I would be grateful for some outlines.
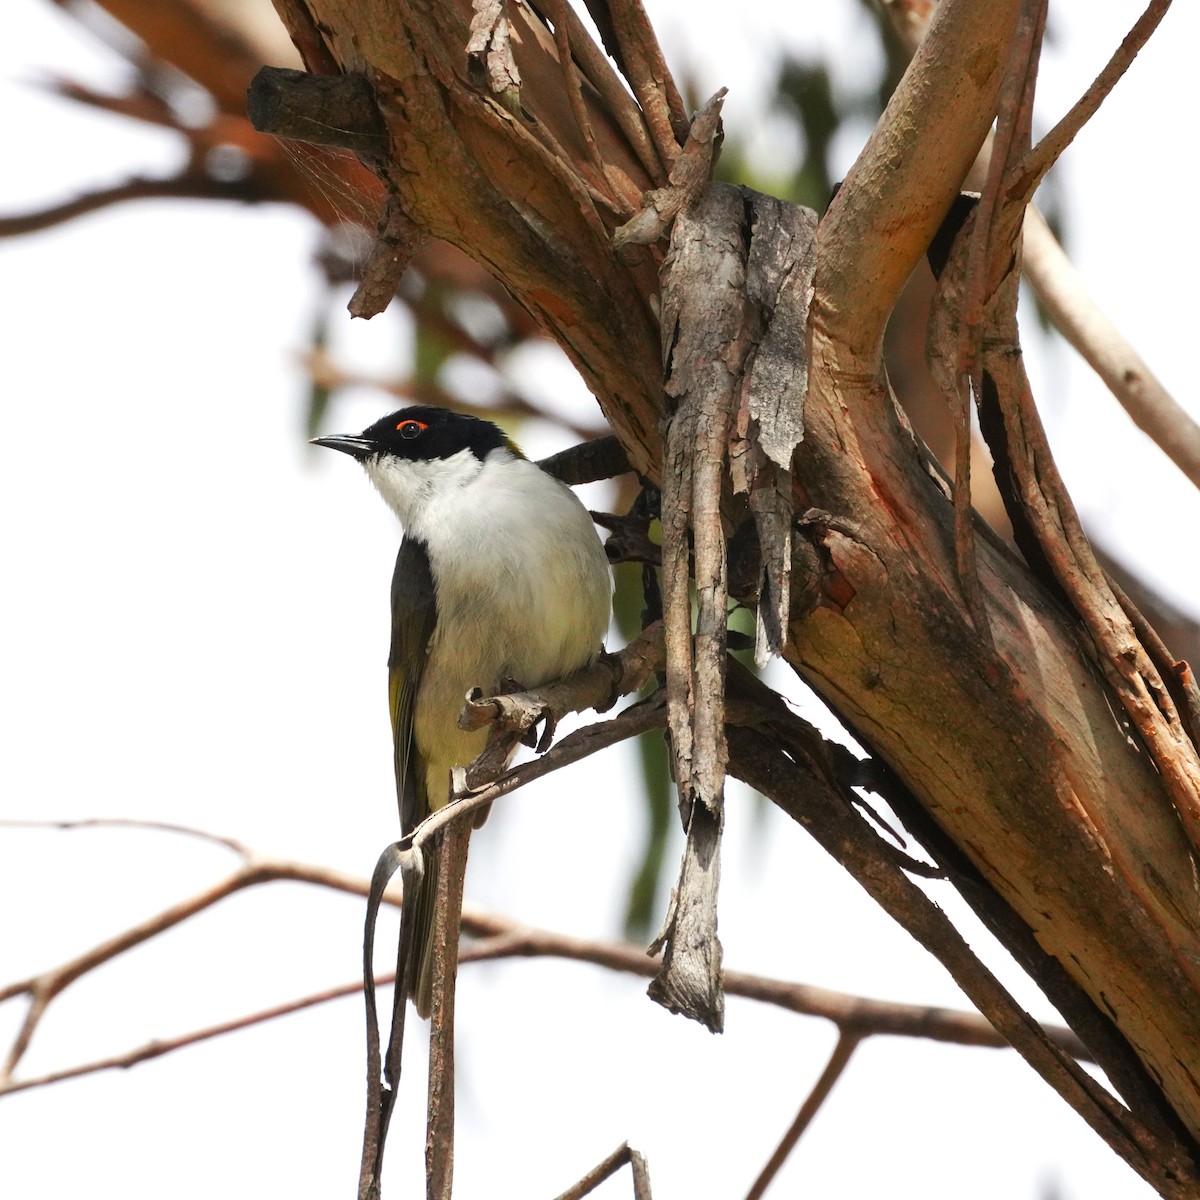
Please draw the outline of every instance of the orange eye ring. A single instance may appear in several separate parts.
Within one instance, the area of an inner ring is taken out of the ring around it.
[[[396,429],[402,438],[412,439],[417,437],[429,427],[424,423],[414,419],[406,419],[397,424]]]

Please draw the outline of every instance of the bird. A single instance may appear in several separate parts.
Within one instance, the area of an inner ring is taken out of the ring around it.
[[[451,769],[469,765],[484,749],[488,730],[461,731],[456,720],[468,692],[478,688],[488,695],[512,684],[529,690],[591,664],[601,651],[612,611],[612,577],[603,545],[587,510],[570,488],[529,460],[495,423],[452,410],[418,404],[388,414],[356,435],[314,437],[312,444],[343,452],[358,461],[404,530],[392,578],[388,695],[393,741],[393,760],[402,836],[411,833],[426,816],[449,803]],[[432,922],[438,870],[432,855],[416,903],[416,930],[407,957],[411,999],[422,1018],[430,1015],[432,992]],[[444,868],[465,873],[465,858]]]

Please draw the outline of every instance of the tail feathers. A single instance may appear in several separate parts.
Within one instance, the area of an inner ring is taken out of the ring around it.
[[[462,845],[460,853],[452,846],[448,855],[441,837],[430,848],[426,860],[424,877],[413,902],[416,906],[412,940],[405,959],[409,994],[420,1017],[427,1019],[432,1010],[434,954],[434,930],[436,899],[442,874],[446,872],[445,891],[456,907],[452,918],[456,928],[461,918],[461,901],[467,861],[467,841],[466,837],[452,840]]]
[[[416,906],[412,942],[408,950],[406,976],[410,995],[421,1019],[430,1017],[432,1000],[433,929],[437,888],[440,871],[440,845],[434,845],[426,861],[424,878],[413,902]]]

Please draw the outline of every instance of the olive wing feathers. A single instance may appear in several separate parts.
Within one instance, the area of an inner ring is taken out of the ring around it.
[[[389,657],[389,708],[393,734],[394,768],[402,831],[408,834],[428,814],[428,801],[425,792],[425,771],[414,738],[414,714],[416,698],[428,657],[429,646],[437,620],[436,595],[428,554],[421,542],[405,537],[397,556],[391,587],[391,641]]]

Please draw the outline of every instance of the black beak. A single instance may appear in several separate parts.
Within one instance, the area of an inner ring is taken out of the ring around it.
[[[360,462],[377,452],[378,447],[369,439],[359,436],[333,436],[310,439],[310,444],[334,449],[348,454]]]

